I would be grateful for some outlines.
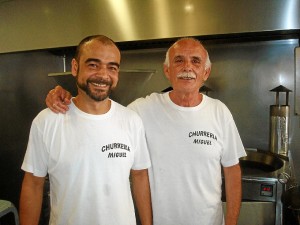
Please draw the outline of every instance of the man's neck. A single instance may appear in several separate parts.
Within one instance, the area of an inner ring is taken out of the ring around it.
[[[198,92],[196,93],[182,93],[172,90],[169,94],[169,98],[170,96],[171,101],[177,105],[184,107],[194,107],[198,105],[202,102],[203,96],[202,94]]]
[[[108,112],[110,110],[111,106],[111,101],[108,97],[107,99],[101,101],[97,101],[78,95],[74,98],[73,97],[73,101],[77,108],[78,108],[84,112],[89,114],[98,115],[104,114]]]

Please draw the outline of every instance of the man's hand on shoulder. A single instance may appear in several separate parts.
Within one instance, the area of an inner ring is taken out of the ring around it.
[[[72,97],[71,93],[64,89],[60,86],[56,86],[54,89],[50,90],[47,96],[45,101],[48,108],[52,110],[53,112],[58,113],[66,113],[69,109],[68,105],[71,103],[71,100],[70,100]]]

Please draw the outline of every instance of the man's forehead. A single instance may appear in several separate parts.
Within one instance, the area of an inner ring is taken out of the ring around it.
[[[84,49],[86,49],[90,51],[95,51],[95,49],[102,49],[102,51],[110,51],[114,50],[117,51],[117,50],[116,46],[115,46],[111,44],[105,44],[99,41],[93,40],[95,41],[92,41],[88,43],[87,42],[83,48]]]
[[[173,58],[178,57],[184,57],[193,58],[197,57],[195,58],[200,58],[204,57],[204,55],[203,51],[200,50],[202,49],[189,48],[179,49],[175,48],[177,49],[173,49],[175,50],[171,52],[171,56],[172,54]]]
[[[179,44],[174,45],[170,52],[174,56],[182,55],[182,56],[186,55],[193,56],[202,57],[205,52],[204,48],[198,43],[192,42],[188,42],[183,44],[181,43],[177,43]]]
[[[120,61],[120,53],[118,49],[113,45],[110,45],[104,44],[100,42],[92,43],[90,43],[82,48],[82,51],[81,58],[90,58],[109,59],[113,59],[117,61]]]

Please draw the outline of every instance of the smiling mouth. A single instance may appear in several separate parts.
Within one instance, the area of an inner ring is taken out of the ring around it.
[[[87,84],[90,84],[92,87],[97,88],[106,88],[111,86],[112,84],[113,83],[109,80],[101,78],[97,78],[99,79],[91,79],[87,80]]]
[[[94,85],[92,86],[101,87],[106,87],[110,85],[106,83],[100,83],[90,82],[90,84]]]

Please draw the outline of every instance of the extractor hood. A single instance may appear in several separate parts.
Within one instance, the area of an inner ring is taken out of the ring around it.
[[[216,35],[254,33],[276,31],[285,32],[290,31],[299,33],[300,25],[300,0],[182,0],[91,0],[87,1],[77,0],[44,1],[36,0],[12,0],[0,2],[0,27],[4,28],[0,30],[0,53],[31,50],[59,48],[76,46],[83,37],[94,34],[105,34],[117,42],[135,42],[149,40],[160,40],[185,36],[208,36],[212,38]]]

